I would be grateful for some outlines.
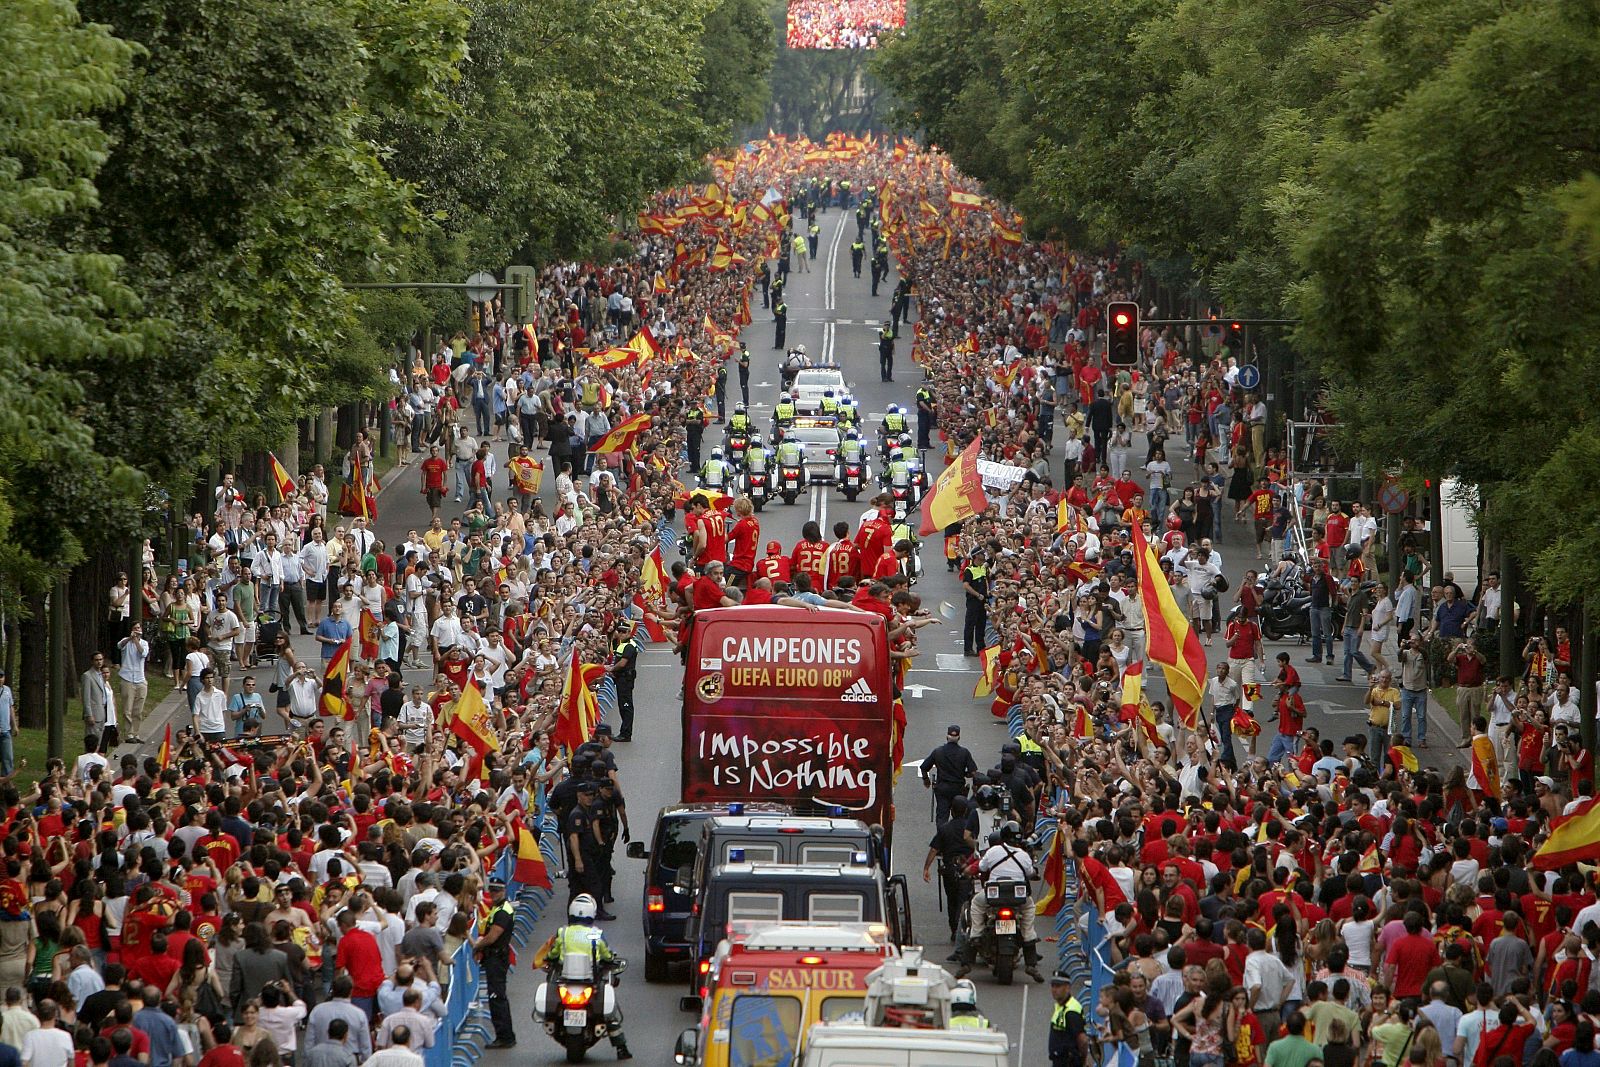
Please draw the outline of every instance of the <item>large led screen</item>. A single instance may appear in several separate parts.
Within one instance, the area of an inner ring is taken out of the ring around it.
[[[902,28],[905,22],[905,0],[788,0],[786,44],[791,49],[875,49],[884,35]]]

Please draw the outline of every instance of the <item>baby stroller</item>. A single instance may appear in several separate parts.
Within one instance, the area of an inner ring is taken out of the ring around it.
[[[276,641],[281,629],[280,613],[272,611],[262,611],[257,618],[257,638],[255,652],[255,658],[258,663],[275,660],[277,655]]]

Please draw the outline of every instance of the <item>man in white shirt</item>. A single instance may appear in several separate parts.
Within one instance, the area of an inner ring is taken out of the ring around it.
[[[433,623],[430,632],[433,648],[433,653],[436,663],[442,660],[446,652],[463,643],[463,630],[460,619],[455,612],[455,604],[447,598],[441,600],[439,618]]]
[[[1377,521],[1365,507],[1358,503],[1352,503],[1346,543],[1346,558],[1349,559],[1361,554],[1377,532]]]
[[[423,689],[419,686],[412,686],[411,699],[402,705],[398,717],[398,721],[404,742],[410,747],[419,747],[426,744],[428,734],[434,723],[433,709],[423,697]]]
[[[363,516],[358,515],[352,521],[352,528],[347,537],[355,549],[357,562],[371,552],[373,544],[377,540],[376,535],[367,527],[367,519]]]
[[[1245,960],[1244,983],[1251,1007],[1267,1034],[1277,1033],[1283,1001],[1294,986],[1293,976],[1279,957],[1274,953],[1266,951],[1266,936],[1263,930],[1252,927],[1247,931],[1247,945],[1250,951]]]
[[[37,1013],[39,1024],[38,1028],[28,1032],[22,1040],[21,1061],[24,1067],[66,1067],[74,1061],[74,1043],[70,1034],[56,1025],[60,1009],[54,1000],[47,998],[39,1002]]]
[[[141,743],[142,739],[138,736],[148,694],[145,666],[150,650],[149,642],[144,639],[142,624],[137,623],[132,626],[129,636],[119,642],[121,661],[117,672],[122,700],[122,717],[127,720],[128,732],[126,739],[129,743]]]
[[[220,676],[222,685],[226,686],[235,643],[243,631],[239,618],[225,603],[212,612],[206,623],[208,645],[212,651],[214,668]]]
[[[258,606],[262,612],[277,612],[284,578],[282,563],[282,554],[279,549],[277,534],[267,533],[264,539],[264,546],[254,556],[251,563],[251,573],[258,586]]]
[[[314,629],[322,618],[327,596],[327,582],[329,571],[329,556],[322,528],[313,529],[311,539],[300,548],[299,555],[306,585],[307,611],[307,629]]]
[[[195,697],[193,711],[195,728],[207,742],[222,742],[227,736],[226,706],[227,702],[227,692],[217,686],[217,672],[213,667],[201,671],[202,689]]]
[[[1566,682],[1559,682],[1552,693],[1545,697],[1545,702],[1550,712],[1550,721],[1552,726],[1559,723],[1565,723],[1576,729],[1581,722],[1581,716],[1577,692]]]
[[[1501,612],[1502,594],[1498,573],[1491,572],[1485,577],[1479,596],[1478,614],[1481,621],[1488,621],[1498,624]]]

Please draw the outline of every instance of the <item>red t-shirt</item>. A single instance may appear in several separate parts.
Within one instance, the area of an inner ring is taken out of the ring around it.
[[[179,962],[168,954],[150,954],[142,957],[128,968],[128,973],[133,977],[164,991],[172,976],[178,970]]]
[[[802,540],[796,544],[791,555],[791,560],[794,572],[808,574],[812,577],[814,590],[824,588],[825,562],[829,547],[826,542]]]
[[[699,518],[698,528],[705,530],[705,547],[697,558],[697,564],[703,565],[712,560],[727,562],[727,533],[726,518],[720,511],[710,510]]]
[[[1330,546],[1342,547],[1347,539],[1349,524],[1349,519],[1341,511],[1328,515],[1325,523],[1326,539]]]
[[[849,539],[841,539],[830,546],[825,557],[825,579],[830,587],[837,584],[839,579],[846,576],[854,578],[859,577],[857,555],[854,544]]]
[[[756,577],[764,577],[775,583],[789,581],[792,573],[792,567],[788,558],[781,556],[769,556],[763,557],[754,564],[754,573]]]
[[[1226,633],[1230,657],[1234,659],[1253,659],[1256,645],[1260,637],[1259,627],[1252,621],[1245,619],[1229,623]]]
[[[340,936],[335,961],[336,968],[345,970],[350,976],[354,985],[353,996],[358,998],[365,997],[375,997],[386,976],[384,970],[380,948],[373,935],[359,928],[354,928]]]
[[[702,610],[719,606],[724,595],[722,588],[717,582],[708,577],[703,577],[694,582],[693,593],[693,606],[695,610]]]
[[[733,569],[748,572],[754,567],[756,556],[756,545],[760,535],[760,522],[752,516],[744,516],[736,522],[729,536],[732,548],[729,564]]]
[[[430,489],[444,491],[446,474],[448,470],[448,466],[442,458],[430,457],[422,462],[421,469],[423,474],[424,490]]]
[[[1429,971],[1440,964],[1440,956],[1433,938],[1424,933],[1408,934],[1401,936],[1391,944],[1385,962],[1395,967],[1394,995],[1401,998],[1420,997],[1423,983]]]

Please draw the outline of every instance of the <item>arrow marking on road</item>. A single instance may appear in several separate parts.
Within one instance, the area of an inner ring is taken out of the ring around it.
[[[940,690],[934,687],[919,685],[910,685],[903,688],[905,692],[914,698],[921,699],[926,692],[939,692]]]

